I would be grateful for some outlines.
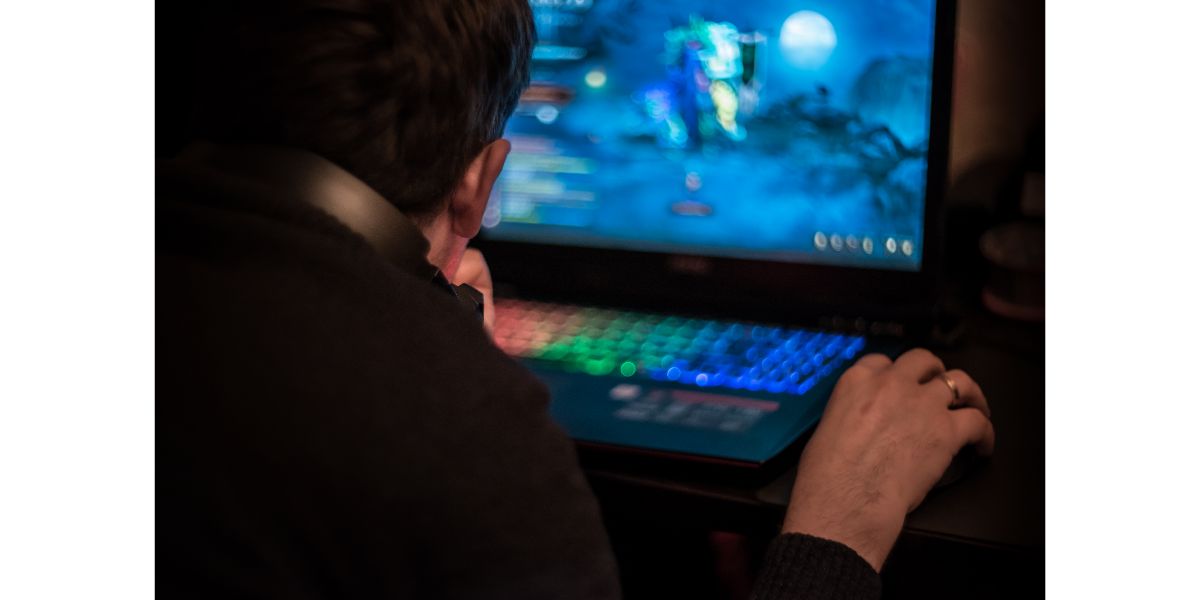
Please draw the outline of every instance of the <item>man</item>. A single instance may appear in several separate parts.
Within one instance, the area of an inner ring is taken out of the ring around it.
[[[534,28],[527,0],[307,0],[216,5],[201,45],[196,144],[158,168],[158,532],[159,580],[166,597],[615,598],[620,594],[614,561],[593,499],[567,439],[548,417],[546,388],[495,347],[446,282],[426,276],[435,269],[451,280],[486,283],[486,267],[465,245],[479,230],[484,206],[510,148],[500,135],[528,78]],[[993,436],[983,395],[965,373],[946,370],[928,351],[912,351],[893,361],[878,355],[865,357],[844,375],[804,455],[782,534],[772,543],[756,588],[757,598],[879,596],[878,573],[904,521],[963,445],[974,444],[989,453]],[[411,227],[429,265],[393,260],[367,232],[354,230],[315,205],[333,199],[383,210],[367,227]]]

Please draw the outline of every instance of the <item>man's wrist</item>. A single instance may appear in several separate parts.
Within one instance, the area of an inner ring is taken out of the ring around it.
[[[784,523],[782,533],[800,533],[840,543],[852,549],[875,569],[876,573],[880,571],[902,528],[904,511],[875,510],[867,514],[863,511],[834,518],[828,518],[809,513],[789,514]]]

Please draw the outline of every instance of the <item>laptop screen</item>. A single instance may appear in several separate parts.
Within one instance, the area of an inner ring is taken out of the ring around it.
[[[539,38],[532,69],[532,81],[506,131],[514,148],[483,218],[487,236],[497,240],[915,271],[921,266],[936,0],[532,0]]]

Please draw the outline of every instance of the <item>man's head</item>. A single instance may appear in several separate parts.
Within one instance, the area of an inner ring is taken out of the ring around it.
[[[261,143],[292,146],[314,152],[353,173],[424,227],[437,253],[439,244],[462,245],[478,231],[484,205],[510,147],[499,137],[527,82],[535,29],[527,0],[227,0],[203,32],[196,57],[198,73],[194,136],[220,142]]]

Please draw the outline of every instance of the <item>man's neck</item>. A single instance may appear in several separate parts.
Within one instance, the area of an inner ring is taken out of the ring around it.
[[[430,248],[427,258],[429,262],[438,268],[448,280],[453,281],[457,271],[468,242],[466,238],[456,235],[453,231],[450,210],[448,209],[439,214],[431,221],[421,227],[423,233],[429,242]]]

